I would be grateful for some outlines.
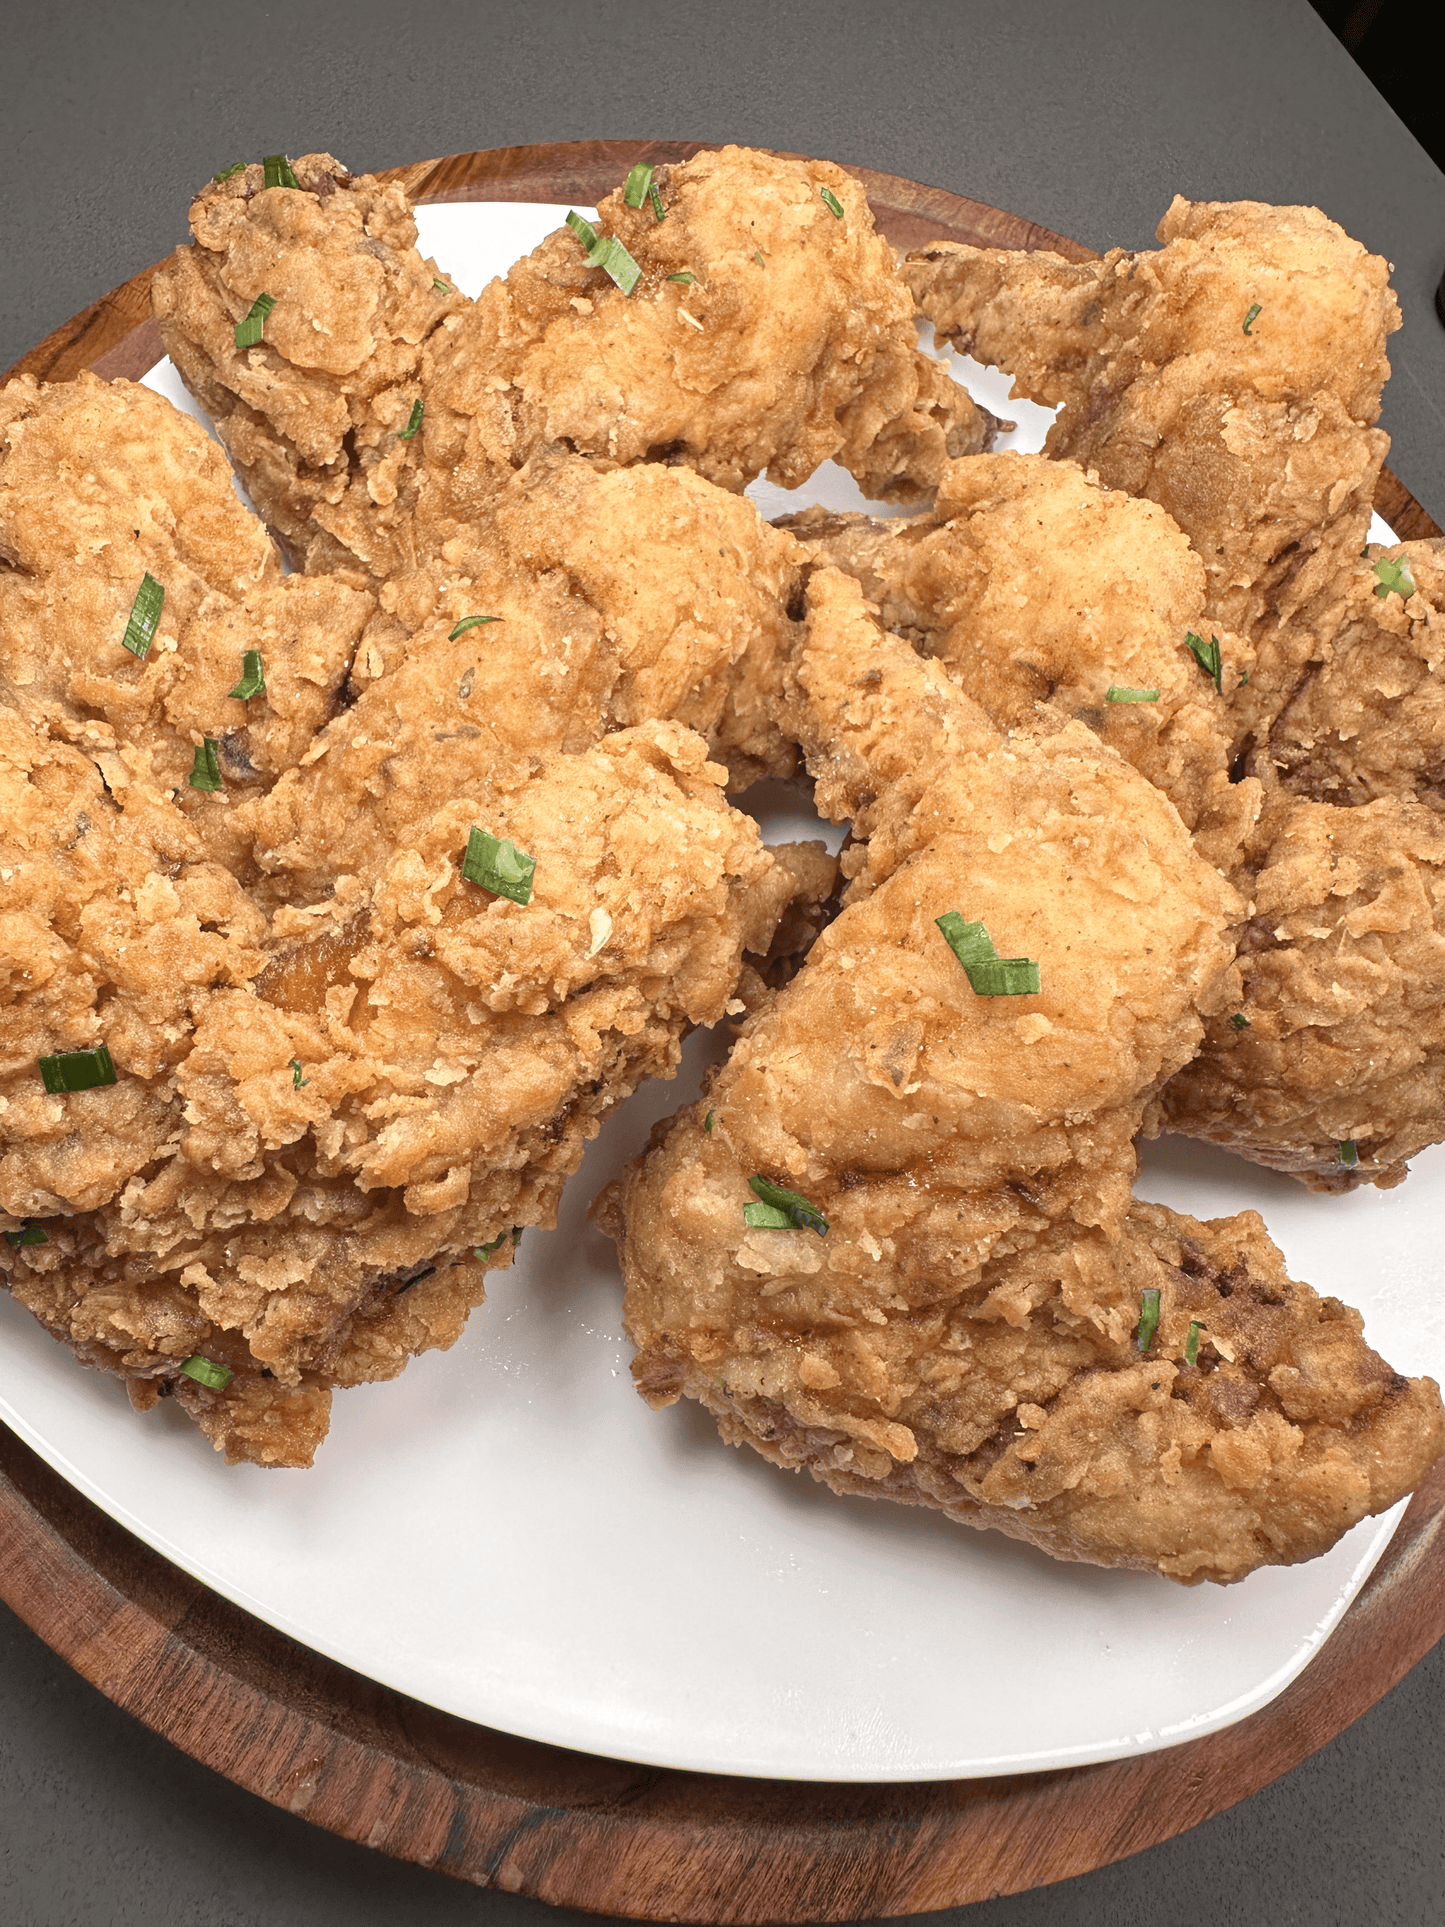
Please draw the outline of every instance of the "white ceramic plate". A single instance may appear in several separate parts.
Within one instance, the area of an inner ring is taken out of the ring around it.
[[[351,1668],[462,1717],[536,1739],[648,1763],[748,1775],[847,1780],[909,1780],[1052,1768],[1149,1751],[1224,1726],[1267,1703],[1316,1652],[1385,1548],[1402,1508],[1355,1528],[1329,1555],[1300,1568],[1261,1571],[1236,1587],[1183,1590],[1150,1576],[1072,1566],[919,1510],[835,1496],[722,1445],[695,1406],[651,1414],[631,1389],[612,1246],[586,1223],[586,1204],[644,1142],[653,1121],[692,1096],[717,1039],[691,1038],[678,1082],[645,1087],[591,1145],[554,1233],[532,1231],[453,1351],[416,1360],[400,1380],[338,1395],[332,1432],[311,1472],[227,1468],[170,1404],[137,1418],[118,1382],[84,1371],[9,1299],[0,1294],[0,1414],[61,1474],[157,1551],[255,1615]],[[1426,1153],[1403,1191],[1327,1199],[1198,1144],[1145,1146],[1139,1192],[1203,1216],[1259,1207],[1296,1275],[1363,1308],[1370,1338],[1399,1369],[1445,1377],[1445,1300],[1435,1287],[1445,1187],[1445,1151]],[[557,208],[493,203],[420,209],[422,245],[470,294],[558,223]],[[979,399],[1024,425],[1014,445],[1038,447],[1047,413],[1006,400],[1006,382],[970,368]],[[860,499],[837,470],[792,497],[755,487],[766,511]],[[769,841],[818,831],[781,795],[754,795]],[[166,363],[148,382],[190,407]]]

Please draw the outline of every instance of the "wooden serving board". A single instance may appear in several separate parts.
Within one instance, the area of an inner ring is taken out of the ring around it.
[[[1445,1459],[1416,1494],[1380,1564],[1312,1665],[1268,1707],[1216,1735],[1136,1758],[1052,1773],[922,1784],[833,1784],[753,1780],[641,1767],[525,1741],[441,1713],[330,1662],[231,1605],[142,1545],[0,1426],[0,1597],[64,1659],[124,1710],[239,1785],[337,1834],[457,1877],[585,1910],[644,1919],[730,1923],[856,1920],[936,1910],[1062,1880],[1147,1848],[1212,1817],[1290,1770],[1372,1706],[1445,1634]],[[389,170],[418,201],[596,201],[638,160],[684,160],[703,144],[595,142],[490,150]],[[149,268],[60,327],[8,372],[59,381],[85,370],[137,379],[162,357],[158,328],[149,316]],[[1092,251],[1004,211],[896,177],[857,168],[883,232],[899,247],[946,239],[1091,257]],[[1403,539],[1440,535],[1436,524],[1387,469],[1374,503]]]

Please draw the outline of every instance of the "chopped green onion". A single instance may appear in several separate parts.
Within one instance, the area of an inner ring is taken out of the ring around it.
[[[200,1355],[192,1355],[181,1364],[180,1371],[202,1385],[218,1391],[225,1389],[235,1375],[231,1370]]]
[[[707,1113],[704,1122],[704,1129],[706,1133],[710,1135],[712,1133],[715,1111],[711,1109]]]
[[[587,265],[591,268],[602,268],[626,296],[631,294],[641,276],[641,269],[620,240],[612,235],[598,239],[587,255]]]
[[[1152,1344],[1159,1324],[1161,1294],[1159,1289],[1144,1289],[1141,1294],[1141,1308],[1137,1331],[1137,1344],[1140,1352],[1147,1352]]]
[[[258,295],[244,318],[235,325],[234,340],[237,349],[246,349],[260,344],[264,337],[265,322],[276,303],[276,298],[268,293]]]
[[[19,1232],[6,1232],[4,1236],[7,1243],[14,1247],[36,1246],[49,1242],[47,1233],[40,1225],[26,1224]]]
[[[1105,702],[1125,704],[1140,704],[1154,702],[1159,699],[1159,690],[1110,685],[1106,692]]]
[[[760,1209],[754,1206],[744,1206],[745,1221],[777,1228],[810,1229],[825,1237],[829,1227],[821,1212],[806,1198],[759,1175],[754,1175],[748,1178],[749,1186],[762,1202],[762,1207],[783,1214],[783,1224],[775,1225],[773,1219],[750,1218],[747,1213]]]
[[[406,428],[398,433],[398,439],[405,440],[410,440],[417,434],[421,427],[424,415],[424,401],[418,397],[413,404],[408,420]]]
[[[666,276],[668,281],[691,285],[696,284],[698,277],[692,271],[684,270]]]
[[[439,277],[433,277],[433,289],[445,295],[451,295],[455,290],[444,280]]]
[[[754,250],[753,259],[760,268],[766,268],[766,263],[763,255],[760,250]]]
[[[537,859],[518,851],[510,839],[501,840],[475,826],[470,831],[461,867],[462,876],[467,880],[522,905],[529,903]]]
[[[662,204],[659,190],[655,183],[648,188],[648,197],[656,222],[661,223],[667,218]]]
[[[1238,1031],[1252,1027],[1251,1022],[1243,1013],[1237,1012],[1232,1015],[1230,1020],[1233,1027]]]
[[[213,175],[213,182],[220,183],[245,170],[247,164],[243,161],[237,161]]]
[[[572,229],[584,246],[589,251],[597,245],[598,239],[596,231],[586,219],[575,211],[569,211],[565,218],[566,224]]]
[[[146,571],[134,600],[120,645],[144,662],[149,651],[162,613],[165,593],[164,587]]]
[[[292,1059],[289,1066],[293,1072],[293,1089],[299,1089],[308,1085],[310,1080],[302,1074],[303,1068],[299,1059]]]
[[[1206,646],[1202,638],[1192,632],[1187,632],[1185,640],[1200,666],[1215,681],[1216,687],[1222,694],[1222,658],[1218,638],[1214,635]]]
[[[744,1224],[753,1228],[790,1229],[795,1228],[792,1217],[786,1210],[764,1203],[751,1203],[743,1207]]]
[[[491,1241],[479,1247],[473,1248],[473,1256],[479,1259],[486,1259],[495,1253],[506,1240],[508,1233],[505,1229]]]
[[[283,153],[265,157],[263,161],[263,184],[265,188],[282,187],[296,189],[300,186],[288,159]]]
[[[518,1246],[525,1227],[514,1226],[511,1233],[514,1246]]]
[[[640,209],[651,190],[654,171],[653,165],[639,162],[633,166],[628,175],[624,189],[624,204],[629,208]]]
[[[224,791],[224,784],[219,768],[217,740],[207,738],[195,749],[192,769],[188,781],[191,788],[206,792]]]
[[[108,1048],[102,1045],[92,1050],[71,1051],[37,1059],[45,1090],[51,1094],[62,1094],[117,1084],[118,1079]]]
[[[1237,687],[1241,688],[1247,685],[1250,680],[1250,672],[1246,670],[1241,673]]]
[[[1254,321],[1262,311],[1261,305],[1256,303],[1251,306],[1246,316],[1243,326],[1243,331],[1246,336],[1250,335],[1252,325]]]
[[[1193,1366],[1197,1363],[1198,1350],[1203,1327],[1199,1321],[1191,1321],[1186,1340],[1183,1357],[1186,1365]]]
[[[967,923],[957,911],[951,911],[934,920],[966,973],[976,996],[1037,995],[1041,988],[1040,968],[1036,961],[1023,958],[1000,959],[983,923]]]
[[[255,650],[245,650],[243,654],[243,673],[241,679],[228,693],[231,698],[247,701],[252,697],[265,691],[264,669],[261,654]]]
[[[1417,591],[1404,558],[1392,559],[1382,559],[1374,564],[1374,571],[1379,580],[1374,592],[1377,597],[1384,599],[1392,592],[1400,594],[1403,600],[1407,600]]]
[[[845,212],[842,204],[829,188],[823,187],[820,191],[821,199],[835,217],[842,220]]]
[[[454,641],[471,628],[481,625],[501,621],[501,618],[490,615],[471,615],[460,619],[449,635],[448,640]]]
[[[1345,1140],[1338,1143],[1337,1148],[1336,1161],[1338,1165],[1347,1168],[1355,1168],[1359,1163],[1357,1141],[1353,1140]]]

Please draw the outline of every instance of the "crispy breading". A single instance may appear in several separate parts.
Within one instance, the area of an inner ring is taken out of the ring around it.
[[[1212,861],[1228,868],[1258,804],[1258,783],[1229,784],[1229,705],[1186,645],[1189,634],[1204,630],[1204,570],[1185,538],[1162,509],[1100,486],[1071,462],[1006,452],[963,459],[945,469],[934,510],[918,518],[882,521],[806,512],[783,525],[858,580],[888,628],[948,665],[959,683],[1001,729],[1024,726],[1042,703],[1085,724],[1170,797],[1188,827],[1205,833]],[[1223,642],[1227,689],[1232,692],[1254,661],[1250,646],[1229,635]],[[1154,695],[1151,701],[1107,700],[1110,689],[1137,696]]]
[[[179,248],[151,285],[167,353],[216,427],[259,509],[300,567],[348,571],[375,585],[414,562],[411,523],[421,448],[406,431],[419,398],[422,346],[442,321],[468,304],[418,251],[412,209],[402,189],[367,175],[354,177],[330,155],[311,153],[294,162],[298,187],[266,186],[260,164],[204,186],[189,211],[195,245]],[[260,343],[238,349],[235,328],[262,294],[273,298]]]
[[[1321,801],[1354,805],[1384,796],[1413,797],[1437,811],[1445,808],[1445,684],[1438,673],[1445,662],[1445,542],[1438,540],[1374,547],[1348,572],[1346,613],[1320,663],[1310,664],[1271,728],[1263,751],[1289,791]]]
[[[1405,1179],[1408,1159],[1445,1135],[1445,827],[1439,814],[1409,795],[1389,795],[1351,809],[1282,794],[1272,795],[1253,842],[1249,867],[1236,879],[1255,904],[1237,952],[1242,983],[1238,1005],[1211,1018],[1203,1050],[1163,1091],[1150,1125],[1202,1137],[1297,1177],[1313,1190],[1341,1192],[1369,1182],[1386,1189]]]
[[[1159,252],[1112,250],[1098,262],[941,244],[910,255],[903,274],[941,336],[1013,374],[1019,393],[1061,409],[1046,449],[1096,470],[1104,484],[1160,502],[1189,536],[1207,570],[1207,611],[1217,624],[1253,639],[1259,656],[1249,684],[1234,700],[1237,745],[1262,739],[1305,664],[1319,656],[1341,616],[1347,567],[1363,545],[1388,438],[1375,427],[1388,368],[1384,341],[1401,324],[1385,261],[1370,255],[1315,208],[1274,208],[1257,203],[1190,203],[1177,196],[1158,228]]]

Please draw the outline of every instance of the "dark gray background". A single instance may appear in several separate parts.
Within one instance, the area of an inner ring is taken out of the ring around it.
[[[593,137],[726,139],[801,150],[912,176],[1012,210],[1095,246],[1146,245],[1172,195],[1314,202],[1393,263],[1406,326],[1394,339],[1385,414],[1395,470],[1437,518],[1445,519],[1445,336],[1430,301],[1445,262],[1445,179],[1303,0],[1012,0],[1012,4],[757,0],[714,6],[639,0],[289,4],[47,5],[0,11],[4,108],[0,126],[0,369],[74,312],[184,239],[188,195],[219,165],[266,152],[329,149],[356,170],[485,146]],[[373,1922],[544,1924],[560,1917],[535,1903],[471,1889],[334,1840],[232,1788],[117,1713],[0,1608],[0,1927],[370,1927]],[[1080,1881],[970,1910],[967,1927],[1032,1927],[1041,1922],[1196,1927],[1381,1927],[1445,1921],[1445,1646],[1372,1713],[1282,1783],[1182,1839]]]

